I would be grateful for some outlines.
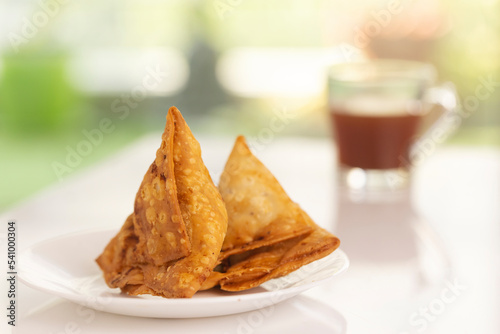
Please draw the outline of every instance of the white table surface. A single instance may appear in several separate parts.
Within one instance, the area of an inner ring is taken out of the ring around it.
[[[18,315],[15,333],[286,333],[500,333],[500,150],[484,148],[446,147],[439,149],[420,166],[414,176],[411,191],[389,201],[364,201],[349,197],[336,189],[334,149],[329,140],[282,139],[274,141],[255,153],[276,176],[292,199],[300,204],[318,224],[336,233],[342,241],[341,247],[351,259],[351,265],[347,272],[325,284],[275,306],[256,321],[252,313],[201,319],[156,319],[128,317],[100,312],[82,313],[77,305],[18,283]],[[8,211],[1,214],[0,249],[6,250],[6,224],[9,219],[17,220],[19,252],[44,239],[68,233],[97,228],[119,228],[128,214],[132,211],[135,194],[160,142],[160,135],[146,137],[105,161],[67,178]],[[218,179],[233,143],[233,139],[200,137],[205,162],[214,179]],[[0,326],[2,334],[10,332],[4,316]],[[2,280],[0,287],[6,305],[6,281]]]

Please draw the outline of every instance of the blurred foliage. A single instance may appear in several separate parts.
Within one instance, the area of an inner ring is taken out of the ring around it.
[[[0,80],[0,131],[5,132],[16,133],[24,135],[36,135],[42,133],[50,133],[63,131],[74,127],[79,116],[75,109],[76,101],[76,93],[67,80],[66,71],[66,57],[62,55],[55,55],[32,52],[21,52],[16,54],[4,55],[3,60],[3,74]]]
[[[477,1],[454,1],[446,0],[447,9],[451,17],[452,25],[450,33],[442,39],[431,56],[441,73],[441,77],[451,81],[455,84],[463,101],[468,96],[474,96],[481,79],[492,78],[497,84],[496,90],[500,89],[500,1],[483,0]],[[500,127],[500,96],[499,92],[494,92],[488,99],[482,101],[478,109],[469,119],[465,120],[465,126],[476,126],[480,132],[482,127],[492,126]],[[500,144],[500,136],[485,136],[484,144]],[[468,136],[472,142],[477,142],[477,136],[482,137],[476,134],[476,136]],[[469,129],[461,135],[469,134],[474,132]],[[460,139],[462,143],[468,140]]]

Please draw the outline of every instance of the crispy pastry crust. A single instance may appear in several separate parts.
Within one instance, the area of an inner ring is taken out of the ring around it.
[[[234,147],[227,162],[219,183],[219,190],[225,203],[230,221],[222,249],[222,258],[282,241],[312,232],[311,224],[302,214],[301,208],[291,200],[273,175],[251,152],[243,136],[239,136],[236,140]]]
[[[121,288],[123,292],[133,295],[146,293],[171,298],[176,297],[181,298],[193,296],[208,277],[217,263],[227,227],[227,214],[223,201],[202,160],[200,147],[177,108],[171,107],[167,116],[167,122],[161,145],[157,152],[156,157],[145,176],[137,194],[133,214],[128,218],[119,233],[110,242],[96,261],[103,271],[106,282],[112,288]]]
[[[213,272],[203,286],[203,290],[218,285],[225,291],[240,291],[255,287],[268,280],[286,275],[302,266],[324,257],[339,247],[340,240],[332,234],[316,225],[312,219],[295,203],[288,197],[281,186],[271,173],[250,151],[243,137],[238,137],[221,178],[219,188],[228,211],[228,231],[220,258],[221,270]]]

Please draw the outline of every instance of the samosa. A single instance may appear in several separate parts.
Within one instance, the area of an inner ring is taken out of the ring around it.
[[[220,257],[221,263],[205,283],[202,289],[207,289],[219,284],[222,290],[233,291],[245,290],[259,285],[268,280],[286,275],[302,266],[324,257],[338,248],[340,241],[336,236],[321,228],[295,203],[290,199],[274,176],[252,153],[247,145],[244,137],[240,136],[237,139],[220,179],[219,190],[225,203],[228,214],[228,229]]]
[[[146,293],[171,298],[179,298],[192,297],[200,288],[218,262],[218,258],[227,229],[227,214],[223,201],[202,160],[200,146],[194,137],[178,109],[172,106],[169,110],[161,145],[156,154],[156,158],[145,175],[135,199],[134,212],[127,219],[121,230],[110,242],[96,261],[102,269],[107,285],[113,288],[118,288],[127,293],[134,295]]]

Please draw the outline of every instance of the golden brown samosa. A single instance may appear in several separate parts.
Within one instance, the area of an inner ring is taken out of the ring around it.
[[[251,152],[247,145],[243,136],[238,136],[220,179],[219,190],[225,203],[230,221],[222,249],[222,254],[224,258],[256,248],[272,244],[311,232],[312,228],[308,218],[304,217],[303,212],[299,206],[291,200],[273,175]]]
[[[268,280],[286,275],[304,265],[324,257],[334,251],[340,244],[339,239],[332,234],[316,225],[308,215],[295,203],[287,195],[281,186],[268,169],[252,154],[243,137],[238,137],[221,177],[219,189],[226,206],[228,214],[228,231],[220,257],[221,263],[204,284],[203,289],[207,289],[219,284],[222,290],[233,291],[245,290],[259,285]]]
[[[128,218],[118,235],[112,239],[97,261],[103,271],[106,282],[112,288],[121,288],[124,292],[134,295],[146,293],[171,298],[191,297],[198,291],[217,263],[220,251],[227,227],[227,214],[223,201],[202,160],[200,147],[177,108],[173,107],[169,109],[161,145],[156,154],[156,158],[145,175],[136,197],[133,214]]]

